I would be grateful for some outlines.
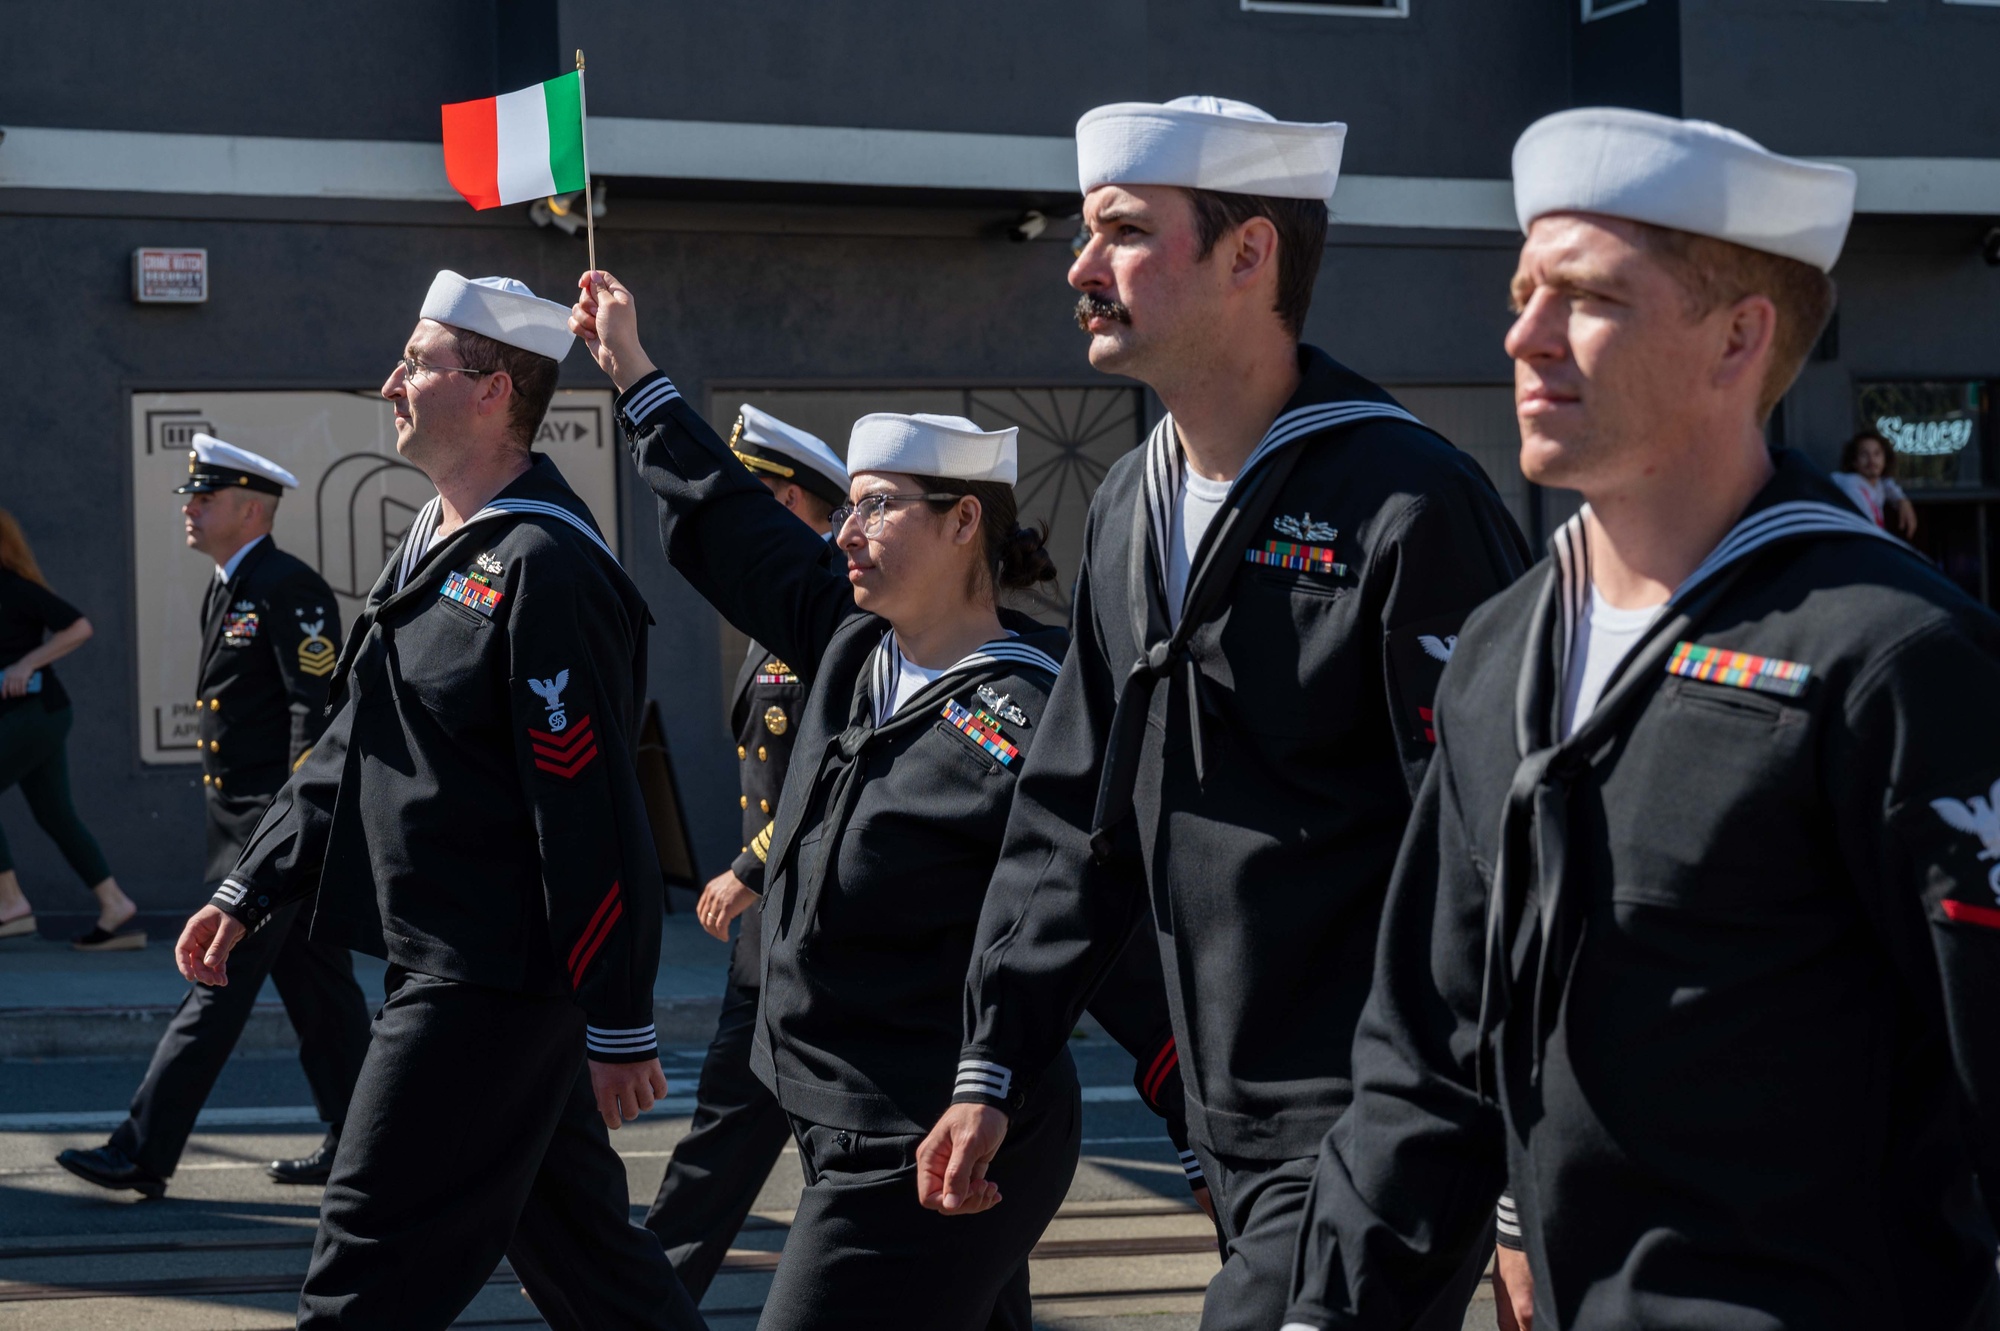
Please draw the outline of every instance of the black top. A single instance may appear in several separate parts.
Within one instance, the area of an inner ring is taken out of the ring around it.
[[[806,694],[803,679],[779,655],[752,641],[737,677],[730,718],[737,741],[743,846],[730,869],[752,892],[764,893],[766,859],[775,827],[774,818],[798,733],[795,724]],[[740,986],[753,989],[761,984],[761,904],[742,914],[731,958],[731,979]]]
[[[40,584],[7,569],[0,569],[0,669],[4,669],[42,645],[48,635],[69,627],[82,617],[81,612]],[[36,692],[17,698],[0,698],[0,713],[32,702],[53,713],[69,705],[69,700],[52,666],[44,666],[37,673],[41,679]]]
[[[1484,1227],[1495,1193],[1510,1179],[1533,1272],[1538,1325],[1731,1331],[1785,1327],[1988,1328],[1999,1304],[1993,1211],[2000,1207],[2000,821],[2000,622],[1900,544],[1882,538],[1811,465],[1790,453],[1735,532],[1754,534],[1713,580],[1694,584],[1632,652],[1572,744],[1554,744],[1566,659],[1564,602],[1589,593],[1576,542],[1468,619],[1438,697],[1439,745],[1387,903],[1377,983],[1355,1043],[1356,1099],[1321,1155],[1289,1321],[1324,1327],[1405,1327]],[[1501,840],[1511,790],[1533,809],[1510,850]]]
[[[226,585],[211,591],[207,601],[198,678],[199,740],[208,788],[233,794],[273,794],[308,752],[325,726],[325,708],[340,641],[339,608],[325,580],[307,564],[279,548],[268,535],[249,549]]]
[[[791,666],[807,690],[796,719],[796,747],[768,850],[762,1003],[753,1066],[788,1112],[827,1126],[887,1134],[925,1133],[949,1102],[963,1029],[962,991],[979,911],[999,849],[1016,775],[1032,745],[1045,740],[1042,712],[1065,644],[1065,632],[1003,610],[1000,621],[1013,636],[988,643],[885,717],[898,658],[886,621],[857,609],[837,551],[797,521],[748,473],[664,377],[655,373],[620,396],[620,416],[642,475],[659,498],[663,545],[671,562],[720,612]],[[1151,1024],[1128,1009],[1113,1018],[1136,1041]],[[1161,1007],[1158,975],[1131,1001]],[[1075,1073],[1064,1058],[1067,1078],[1049,1078],[1050,1095],[1063,1094]],[[1004,1085],[999,1091],[1018,1109],[1025,1098]]]
[[[332,680],[336,713],[318,744],[280,793],[214,903],[253,926],[287,901],[320,892],[312,931],[422,973],[519,992],[574,995],[586,1014],[589,1055],[600,1062],[640,1061],[656,1054],[652,1009],[664,891],[635,766],[634,740],[644,698],[646,606],[552,461],[538,454],[534,465],[449,537],[426,549],[441,508],[435,500],[421,512],[368,597]]]
[[[1513,579],[1525,561],[1521,537],[1478,464],[1396,407],[1387,393],[1312,348],[1301,348],[1302,382],[1196,553],[1220,597],[1206,615],[1189,615],[1185,656],[1158,653],[1169,670],[1135,716],[1134,814],[1114,824],[1109,862],[1095,861],[1090,839],[1115,711],[1166,632],[1155,514],[1170,507],[1157,485],[1182,463],[1170,421],[1109,471],[1091,506],[1074,603],[1075,640],[1020,785],[969,981],[966,1059],[1032,1077],[1069,1035],[1081,997],[1150,904],[1188,1088],[1190,1131],[1217,1153],[1261,1160],[1309,1157],[1349,1096],[1349,1041],[1369,986],[1381,903],[1413,798],[1431,754],[1431,696],[1464,614]]]

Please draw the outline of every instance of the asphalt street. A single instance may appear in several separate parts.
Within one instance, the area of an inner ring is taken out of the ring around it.
[[[58,1149],[99,1144],[144,1070],[142,1060],[73,1058],[0,1062],[0,1321],[14,1331],[56,1331],[139,1326],[166,1331],[242,1331],[289,1326],[316,1219],[319,1190],[275,1185],[262,1174],[263,1161],[310,1150],[319,1133],[293,1109],[311,1103],[295,1057],[286,1052],[253,1052],[233,1058],[209,1103],[215,1124],[199,1130],[164,1200],[94,1190],[52,1164]],[[1038,1325],[1062,1331],[1193,1331],[1202,1289],[1217,1265],[1211,1226],[1192,1205],[1173,1150],[1152,1115],[1130,1095],[1130,1060],[1104,1037],[1085,1035],[1072,1045],[1086,1086],[1084,1158],[1062,1214],[1047,1234],[1032,1267]],[[754,1325],[802,1183],[794,1154],[781,1159],[703,1308],[716,1331],[746,1331]],[[684,1131],[700,1048],[667,1050],[671,1111],[632,1123],[615,1135],[636,1204],[651,1200],[674,1143]],[[464,1327],[542,1326],[503,1266],[457,1324]],[[1482,1297],[1465,1326],[1492,1328],[1491,1302]],[[460,1111],[478,1113],[476,1095]]]

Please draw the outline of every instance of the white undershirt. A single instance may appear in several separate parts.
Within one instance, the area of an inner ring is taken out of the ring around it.
[[[216,571],[217,579],[225,584],[231,579],[246,556],[265,537],[261,535],[252,539],[242,546],[227,560],[218,564]]]
[[[1166,585],[1167,605],[1171,626],[1178,627],[1190,577],[1194,555],[1204,536],[1228,497],[1233,482],[1208,480],[1189,471],[1185,474],[1174,516],[1173,537],[1168,544],[1169,556]]]
[[[1568,670],[1561,733],[1564,740],[1594,711],[1613,669],[1662,614],[1666,604],[1624,610],[1609,604],[1593,584],[1582,622],[1578,624]]]
[[[899,652],[899,675],[890,712],[892,716],[901,709],[903,705],[942,675],[945,668],[930,669],[918,665]]]

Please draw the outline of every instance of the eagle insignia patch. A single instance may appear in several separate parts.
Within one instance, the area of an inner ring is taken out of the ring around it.
[[[570,681],[570,671],[566,668],[559,671],[552,679],[540,680],[529,678],[527,683],[532,692],[542,699],[547,712],[547,723],[551,732],[560,733],[567,727],[568,721],[561,696]]]
[[[298,662],[301,672],[311,677],[324,677],[335,668],[337,652],[331,640],[323,635],[326,620],[322,618],[314,621],[301,621],[300,626],[305,635],[298,647]]]
[[[1441,635],[1420,634],[1418,638],[1419,645],[1426,655],[1440,662],[1448,662],[1455,648],[1458,635]]]

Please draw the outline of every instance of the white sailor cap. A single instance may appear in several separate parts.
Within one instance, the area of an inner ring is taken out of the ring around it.
[[[438,272],[423,302],[420,317],[482,334],[495,340],[561,362],[576,340],[568,328],[569,307],[537,297],[523,282],[505,276],[468,279],[449,269]]]
[[[856,420],[850,438],[848,465],[851,472],[881,471],[950,478],[965,481],[991,481],[1013,485],[1017,476],[1017,428],[984,431],[966,417],[926,414],[873,413]]]
[[[1250,195],[1329,200],[1338,181],[1346,124],[1281,122],[1248,103],[1211,96],[1183,96],[1163,104],[1132,102],[1104,105],[1085,113],[1076,126],[1080,187],[1085,194],[1105,184],[1168,185]]]
[[[296,488],[298,481],[292,473],[263,456],[226,442],[204,432],[198,432],[192,436],[187,481],[173,491],[178,494],[206,493],[223,489],[244,488],[278,496],[287,488]]]
[[[746,403],[740,405],[737,423],[729,444],[736,457],[753,473],[773,475],[792,481],[831,504],[845,504],[851,479],[847,467],[824,441]]]
[[[1552,212],[1594,213],[1681,230],[1831,269],[1840,253],[1854,210],[1856,176],[1847,167],[1780,156],[1738,132],[1710,122],[1685,120],[1624,108],[1582,108],[1551,114],[1528,127],[1512,153],[1516,214],[1524,232],[1536,218]]]

